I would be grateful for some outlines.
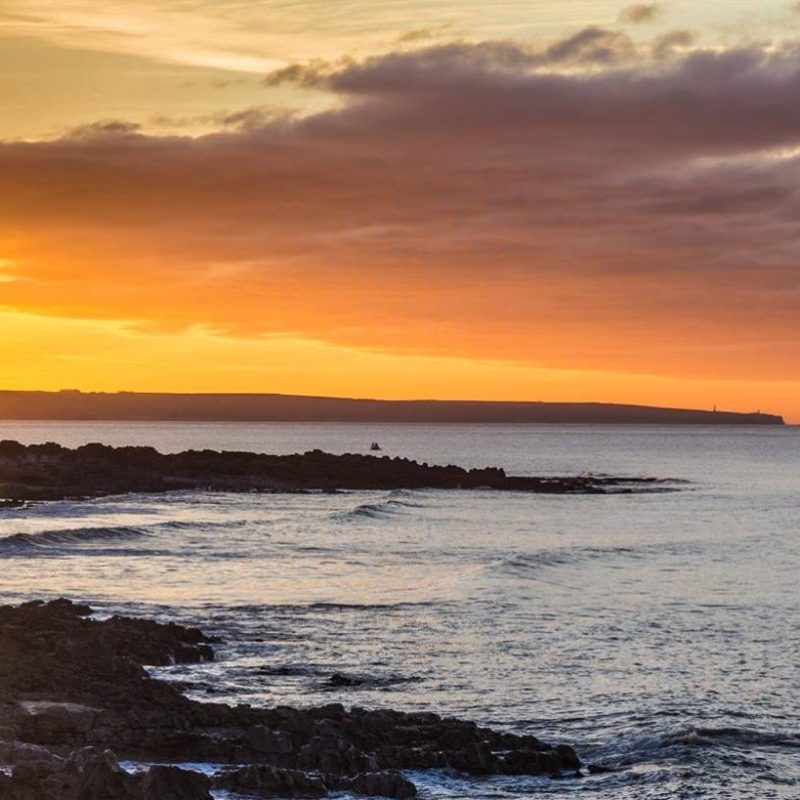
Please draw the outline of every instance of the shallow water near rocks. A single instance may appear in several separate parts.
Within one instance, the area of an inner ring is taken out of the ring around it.
[[[679,479],[674,491],[600,496],[550,496],[490,492],[417,491],[279,495],[145,494],[0,510],[0,601],[64,595],[93,603],[101,614],[120,611],[194,623],[225,640],[216,663],[159,670],[197,698],[257,704],[317,705],[327,703],[435,711],[575,745],[583,759],[619,770],[575,781],[522,778],[471,779],[441,772],[410,775],[428,798],[714,798],[800,798],[800,634],[800,429],[785,427],[462,426],[41,423],[3,422],[0,437],[31,442],[149,444],[166,451],[205,447],[283,453],[319,448],[335,452],[365,451],[377,439],[387,454],[465,466],[503,466],[509,473],[534,475],[605,474]]]

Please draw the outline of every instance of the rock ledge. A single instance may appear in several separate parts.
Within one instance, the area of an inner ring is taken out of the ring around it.
[[[209,800],[212,788],[226,789],[248,797],[320,797],[336,791],[396,798],[414,797],[416,789],[402,771],[447,768],[475,775],[580,775],[580,762],[573,749],[565,745],[551,746],[532,736],[520,736],[480,727],[474,723],[433,714],[351,708],[335,704],[312,709],[235,707],[197,702],[184,697],[176,687],[150,677],[143,666],[214,659],[213,643],[198,629],[116,616],[103,621],[91,620],[91,608],[63,600],[0,607],[0,800]],[[221,765],[213,777],[169,766],[184,762],[204,762]],[[160,764],[133,774],[120,769],[119,759]]]

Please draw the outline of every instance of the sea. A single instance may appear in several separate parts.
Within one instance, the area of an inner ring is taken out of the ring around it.
[[[196,699],[264,706],[329,704],[433,711],[574,746],[584,762],[604,765],[614,771],[576,780],[517,777],[472,778],[448,772],[411,773],[422,798],[588,798],[644,800],[800,799],[800,427],[640,426],[1,422],[0,438],[30,443],[151,445],[166,453],[201,448],[292,454],[318,448],[335,453],[364,452],[377,440],[385,455],[467,467],[499,466],[516,475],[608,475],[667,479],[648,492],[553,496],[489,491],[388,491],[294,494],[137,494],[0,511],[0,603],[64,596],[93,604],[99,615],[120,612],[197,625],[223,640],[214,664],[169,667],[153,672],[181,684]]]

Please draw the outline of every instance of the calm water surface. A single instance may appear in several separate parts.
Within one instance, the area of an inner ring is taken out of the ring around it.
[[[586,497],[440,491],[358,492],[329,495],[139,495],[0,512],[0,601],[63,595],[90,601],[103,611],[120,610],[195,623],[226,640],[216,664],[166,669],[168,677],[189,681],[197,698],[268,704],[312,705],[325,703],[437,710],[575,745],[584,760],[619,766],[622,771],[576,782],[510,778],[474,780],[439,774],[412,775],[426,798],[757,798],[800,798],[800,429],[759,427],[451,426],[236,424],[0,423],[0,437],[32,442],[147,444],[168,452],[203,447],[289,453],[318,447],[334,452],[364,451],[372,440],[380,440],[386,454],[467,466],[497,465],[517,474],[608,474],[682,479],[679,491]],[[330,690],[325,683],[335,671],[365,680],[358,688]]]

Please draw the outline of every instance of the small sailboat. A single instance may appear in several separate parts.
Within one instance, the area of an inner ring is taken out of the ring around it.
[[[381,451],[382,449],[380,445],[377,441],[373,441],[371,444],[370,449],[372,451]]]

